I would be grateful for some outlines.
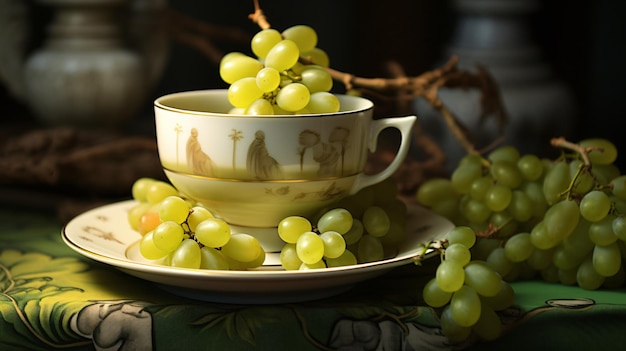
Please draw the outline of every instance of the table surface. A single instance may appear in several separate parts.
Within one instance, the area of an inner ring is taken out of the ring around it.
[[[442,333],[436,311],[425,305],[421,298],[421,287],[434,276],[437,258],[428,259],[422,266],[407,264],[377,278],[359,283],[347,292],[325,299],[300,303],[264,305],[240,305],[209,303],[175,296],[153,284],[79,255],[63,243],[61,236],[63,224],[47,213],[0,206],[0,350],[139,350],[206,349],[251,350],[388,350],[519,349],[554,347],[559,349],[580,350],[626,345],[626,289],[589,291],[576,287],[537,281],[513,282],[516,295],[515,306],[498,313],[505,326],[505,333],[493,342],[474,341],[453,346]]]

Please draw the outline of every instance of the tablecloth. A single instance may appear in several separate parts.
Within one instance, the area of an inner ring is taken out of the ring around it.
[[[183,298],[169,293],[150,282],[133,277],[104,264],[93,261],[74,252],[61,239],[62,224],[46,213],[8,207],[0,209],[0,350],[350,350],[443,350],[466,349],[523,350],[536,347],[577,350],[626,348],[626,289],[590,291],[575,287],[533,280],[512,283],[516,296],[515,305],[499,314],[505,326],[504,335],[491,342],[472,340],[460,345],[451,344],[441,331],[437,311],[425,305],[421,297],[421,288],[434,274],[437,258],[428,259],[420,266],[410,264],[396,268],[380,277],[360,283],[347,292],[325,299],[300,303],[264,305],[237,305],[212,303]]]

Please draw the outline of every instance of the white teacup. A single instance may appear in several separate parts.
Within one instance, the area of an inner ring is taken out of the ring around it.
[[[403,162],[410,145],[410,134],[417,117],[413,116],[388,118],[373,120],[373,103],[367,99],[340,94],[341,112],[325,114],[254,116],[227,114],[231,107],[227,98],[227,90],[205,90],[176,93],[157,98],[155,102],[156,131],[160,161],[168,178],[179,191],[207,206],[217,215],[233,225],[254,228],[276,227],[280,220],[290,215],[310,216],[320,209],[366,187],[377,183],[391,176]],[[371,175],[363,173],[369,152],[375,151],[379,133],[390,126],[401,132],[401,143],[395,159],[381,172]]]

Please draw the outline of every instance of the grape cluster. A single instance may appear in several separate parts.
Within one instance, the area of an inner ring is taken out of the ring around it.
[[[228,91],[228,100],[235,107],[230,112],[251,115],[277,115],[323,113],[338,112],[340,105],[338,98],[330,92],[333,85],[333,79],[325,69],[329,64],[328,56],[323,50],[317,47],[318,36],[314,29],[306,25],[298,25],[287,28],[282,33],[272,28],[260,30],[251,40],[251,50],[255,57],[239,52],[232,52],[224,56],[220,63],[219,72],[222,79],[230,85]]]
[[[166,264],[174,267],[212,269],[220,270],[253,268],[262,265],[265,259],[265,253],[256,237],[242,233],[232,234],[229,226],[224,220],[214,217],[210,210],[179,195],[178,191],[169,183],[149,178],[140,178],[133,183],[132,196],[138,203],[128,212],[128,220],[132,228],[142,235],[139,245],[139,250],[142,256],[150,260],[161,260]]]
[[[437,268],[435,276],[424,286],[422,295],[425,302],[430,306],[436,308],[442,308],[441,315],[441,325],[443,333],[453,342],[460,342],[466,340],[472,333],[485,340],[492,340],[498,337],[502,331],[502,326],[496,311],[504,310],[512,305],[514,301],[514,292],[510,285],[490,266],[483,261],[473,259],[470,250],[474,245],[477,239],[473,229],[467,226],[457,226],[447,233],[445,246],[442,250],[442,260]]]
[[[290,216],[283,219],[278,225],[278,234],[285,243],[281,251],[281,265],[287,270],[292,270],[336,267],[378,261],[394,254],[394,250],[404,237],[407,208],[406,204],[397,198],[397,187],[392,178],[364,189],[356,194],[343,199],[332,207],[323,209],[312,219],[299,216]]]
[[[486,158],[476,155],[469,155],[462,159],[449,178],[430,179],[419,188],[416,195],[419,202],[451,220],[456,224],[469,226],[478,233],[479,239],[472,249],[473,256],[484,261],[508,281],[512,281],[537,277],[546,281],[579,286],[589,290],[623,286],[626,279],[624,264],[626,254],[626,178],[614,163],[617,157],[617,150],[614,144],[603,138],[585,139],[576,144],[557,137],[552,143],[563,151],[556,159],[540,158],[533,154],[521,155],[513,146],[503,146],[492,151]]]

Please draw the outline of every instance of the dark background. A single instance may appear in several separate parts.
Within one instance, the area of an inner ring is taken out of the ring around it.
[[[264,0],[261,4],[273,27],[283,29],[295,24],[309,24],[319,32],[319,45],[329,53],[334,68],[366,77],[381,77],[387,74],[384,64],[389,60],[397,60],[409,75],[416,75],[433,68],[444,59],[444,50],[452,33],[456,13],[450,9],[449,1],[431,0],[389,0],[383,1],[361,0],[320,0],[312,1]],[[622,150],[626,150],[621,123],[626,117],[623,108],[626,74],[623,64],[626,60],[626,27],[622,19],[626,12],[626,0],[599,0],[586,2],[554,1],[541,1],[541,9],[529,17],[533,38],[542,50],[545,61],[551,65],[555,75],[572,89],[580,112],[575,121],[578,137],[601,136],[612,139]],[[219,78],[217,68],[195,49],[173,42],[170,59],[160,82],[146,102],[144,108],[129,131],[138,130],[150,132],[152,123],[152,99],[166,93],[186,90],[225,87]],[[199,1],[195,0],[172,0],[170,8],[206,22],[240,29],[254,34],[259,28],[246,17],[253,11],[253,1],[242,0]],[[0,129],[16,123],[37,126],[37,121],[31,117],[27,106],[9,95],[5,88],[0,86],[0,102],[3,107],[0,113]],[[49,17],[45,10],[37,5],[38,26],[34,32],[40,36],[33,39],[34,44],[41,40],[44,26]],[[247,49],[234,45],[223,44],[219,47],[225,52]]]

